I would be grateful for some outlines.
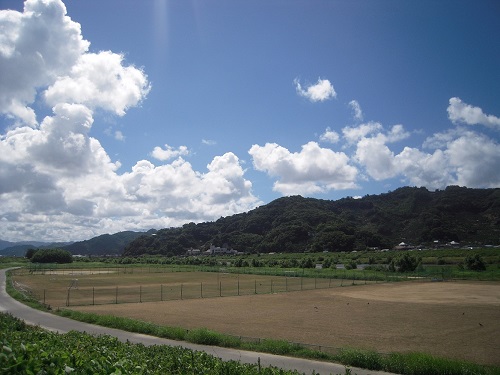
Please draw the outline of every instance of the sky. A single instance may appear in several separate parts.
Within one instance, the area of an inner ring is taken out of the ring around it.
[[[82,0],[0,0],[0,239],[10,241],[79,241],[107,233],[177,227],[189,222],[204,222],[248,211],[283,196],[297,195],[329,200],[390,192],[402,186],[422,186],[432,191],[454,185],[476,188],[500,188],[500,1],[424,0],[253,0],[182,0]]]

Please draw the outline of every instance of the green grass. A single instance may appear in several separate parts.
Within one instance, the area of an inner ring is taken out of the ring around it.
[[[283,370],[272,366],[263,368],[259,364],[245,364],[235,361],[224,361],[208,354],[178,347],[159,345],[147,347],[140,344],[123,343],[108,335],[95,336],[73,331],[66,334],[60,334],[29,326],[8,314],[0,313],[0,374],[55,374],[111,374],[120,375],[131,374],[152,375],[175,374],[202,374],[255,375],[259,374],[270,375],[298,375],[298,372]]]

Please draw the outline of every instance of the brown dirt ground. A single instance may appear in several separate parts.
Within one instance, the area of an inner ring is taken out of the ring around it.
[[[500,284],[484,282],[411,282],[407,283],[381,284],[274,294],[130,304],[76,307],[75,310],[129,317],[174,327],[178,326],[190,329],[204,327],[218,332],[247,337],[282,339],[294,342],[332,347],[348,347],[372,349],[382,353],[415,351],[431,353],[439,356],[472,361],[478,363],[500,365]]]

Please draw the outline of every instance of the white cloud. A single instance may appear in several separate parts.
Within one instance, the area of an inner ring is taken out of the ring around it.
[[[395,156],[394,161],[395,167],[398,171],[411,185],[418,186],[424,186],[431,189],[443,188],[451,184],[456,184],[456,180],[453,171],[449,163],[448,157],[444,151],[438,150],[431,154],[423,152],[417,149],[406,147],[401,153]]]
[[[348,103],[351,108],[353,112],[353,116],[355,120],[360,121],[364,120],[363,119],[363,114],[360,106],[357,100],[352,100]]]
[[[410,133],[405,130],[403,126],[404,125],[399,124],[392,126],[392,127],[386,136],[387,142],[392,143],[401,141],[406,139],[410,137]]]
[[[460,98],[454,97],[449,99],[449,105],[447,109],[449,119],[454,123],[464,123],[468,125],[482,125],[490,127],[495,129],[500,130],[500,118],[493,115],[489,115],[485,114],[481,108],[472,106],[463,102]]]
[[[146,76],[143,71],[131,66],[123,66],[123,56],[109,51],[104,51],[97,54],[89,53],[82,55],[72,68],[68,75],[58,77],[54,84],[47,89],[44,94],[45,99],[49,105],[64,102],[84,104],[90,108],[102,108],[123,117],[128,108],[135,106],[148,94],[150,87]]]
[[[349,163],[348,157],[343,152],[335,152],[327,148],[322,148],[315,142],[310,142],[302,146],[301,152],[292,153],[285,148],[274,143],[266,143],[264,147],[254,144],[248,152],[253,158],[254,169],[265,172],[272,177],[278,178],[274,185],[274,190],[286,195],[323,193],[332,190],[338,190],[356,188],[357,169]]]
[[[124,135],[121,131],[117,130],[114,134],[114,138],[119,141],[123,141],[125,140],[125,136]]]
[[[43,1],[30,0],[25,2],[23,13],[10,10],[0,10],[0,68],[0,113],[12,116],[16,122],[33,126],[37,123],[35,113],[30,106],[35,99],[38,89],[46,87],[52,83],[56,77],[67,74],[78,59],[88,50],[89,42],[83,39],[80,32],[80,25],[66,16],[66,9],[63,3],[57,0]]]
[[[397,125],[385,134],[382,127],[379,133],[363,132],[370,137],[361,137],[356,144],[355,159],[370,177],[376,180],[384,180],[397,177],[401,178],[405,183],[418,186],[424,186],[431,189],[442,188],[452,184],[478,188],[495,187],[500,186],[500,171],[498,167],[500,163],[500,145],[492,139],[478,133],[458,128],[442,133],[434,134],[424,142],[423,147],[433,149],[433,153],[426,153],[416,148],[406,147],[397,155],[389,148],[388,143],[406,139],[409,135],[401,125]]]
[[[213,140],[202,139],[202,143],[206,145],[212,146],[217,144],[217,142]]]
[[[354,144],[360,140],[371,134],[377,133],[381,132],[383,128],[382,124],[375,122],[369,122],[355,127],[346,127],[342,129],[342,133],[348,144]]]
[[[325,131],[320,137],[320,140],[324,142],[335,143],[336,143],[339,141],[340,137],[338,133],[332,130],[328,127]]]
[[[182,156],[187,155],[190,153],[187,147],[185,146],[181,146],[180,145],[178,149],[175,149],[167,144],[165,144],[165,150],[160,147],[155,147],[151,154],[151,156],[159,160],[164,161]]]
[[[156,167],[147,160],[138,161],[131,170],[118,175],[119,162],[113,162],[99,141],[89,135],[94,122],[94,111],[108,111],[122,117],[130,107],[140,104],[151,87],[144,72],[132,66],[124,66],[123,55],[108,52],[88,53],[89,43],[82,38],[79,25],[66,16],[64,4],[58,0],[27,0],[24,13],[0,10],[0,112],[14,121],[12,126],[0,135],[0,238],[14,241],[30,239],[60,241],[87,239],[103,233],[175,226],[191,221],[206,221],[248,210],[262,203],[252,194],[252,183],[246,179],[239,159],[232,152],[215,157],[204,171],[197,171],[180,157],[189,153],[187,146],[155,148],[151,155],[163,161],[176,159]],[[52,114],[46,117],[38,124],[34,109],[44,105],[52,106]],[[118,139],[123,139],[123,134],[117,130],[113,135]]]
[[[317,83],[313,85],[309,85],[304,89],[300,83],[299,79],[297,77],[294,81],[297,93],[313,102],[324,101],[336,97],[336,93],[333,86],[329,80],[319,78]]]
[[[483,135],[472,132],[451,141],[446,151],[450,161],[450,165],[456,170],[457,184],[463,186],[483,188],[494,187],[500,186],[500,145],[493,140]]]
[[[369,176],[376,180],[382,180],[394,177],[397,173],[394,164],[394,154],[385,144],[386,139],[383,135],[378,137],[362,138],[357,144],[357,149],[355,155],[355,160],[362,165],[363,165]]]

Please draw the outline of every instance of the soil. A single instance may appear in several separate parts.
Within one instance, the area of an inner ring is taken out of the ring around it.
[[[443,357],[466,360],[478,363],[500,365],[500,284],[484,282],[411,282],[354,286],[329,289],[319,289],[287,293],[168,301],[162,302],[76,307],[72,309],[83,311],[127,317],[173,327],[196,328],[206,328],[219,332],[244,337],[282,339],[294,342],[332,348],[348,347],[370,349],[383,353],[416,351],[429,353]]]

